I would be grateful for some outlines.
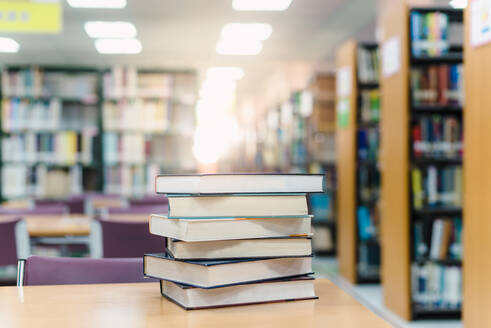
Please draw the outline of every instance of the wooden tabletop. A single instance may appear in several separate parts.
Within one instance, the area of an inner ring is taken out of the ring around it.
[[[319,300],[313,300],[242,306],[205,310],[186,311],[173,303],[161,297],[158,283],[46,286],[12,287],[0,287],[0,318],[2,326],[19,328],[46,327],[54,328],[62,327],[211,327],[239,328],[244,327],[354,327],[359,328],[390,327],[390,325],[363,306],[350,296],[326,279],[320,279],[315,282],[315,287]]]

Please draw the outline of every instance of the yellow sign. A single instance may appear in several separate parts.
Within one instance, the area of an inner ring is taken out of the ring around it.
[[[60,33],[62,29],[62,6],[58,0],[19,0],[15,1],[0,1],[0,32],[41,33]]]

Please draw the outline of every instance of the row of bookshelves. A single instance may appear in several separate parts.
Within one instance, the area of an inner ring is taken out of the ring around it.
[[[47,66],[12,67],[2,69],[1,155],[2,175],[11,177],[3,180],[0,198],[4,200],[8,198],[53,196],[55,192],[41,192],[50,178],[36,178],[47,175],[41,172],[45,168],[48,176],[65,176],[66,180],[77,181],[78,188],[69,188],[65,194],[60,189],[57,198],[85,191],[108,191],[133,196],[137,196],[150,192],[146,176],[142,172],[147,164],[156,166],[159,172],[192,172],[197,167],[192,152],[192,141],[195,125],[196,74],[192,71],[143,70],[132,67],[115,67],[108,70]],[[14,185],[24,181],[36,181],[36,188],[21,188]],[[19,169],[12,168],[19,163]]]

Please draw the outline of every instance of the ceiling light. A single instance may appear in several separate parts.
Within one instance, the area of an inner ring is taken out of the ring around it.
[[[262,45],[261,41],[255,40],[243,40],[223,39],[219,40],[216,46],[216,53],[224,55],[256,55],[260,53],[262,49]]]
[[[231,23],[225,25],[222,30],[221,33],[222,38],[227,39],[233,39],[238,38],[242,39],[265,40],[269,38],[272,33],[272,28],[270,24],[254,23]]]
[[[206,74],[206,78],[211,80],[215,79],[219,80],[223,79],[232,80],[239,80],[243,78],[244,74],[244,72],[242,68],[238,67],[213,67],[208,69]]]
[[[95,46],[97,51],[102,54],[136,54],[142,52],[142,47],[141,42],[137,39],[99,39],[95,40]]]
[[[2,37],[0,37],[0,52],[7,53],[16,53],[19,51],[20,47],[19,43],[14,40],[10,38]]]
[[[456,9],[465,9],[467,6],[467,0],[451,0],[449,5]]]
[[[94,38],[132,38],[136,37],[137,33],[135,26],[129,22],[114,22],[94,21],[84,23],[84,28],[89,37]]]
[[[125,8],[127,4],[127,0],[67,0],[68,3],[71,7],[76,8],[107,8],[116,9]]]
[[[242,11],[282,11],[287,10],[293,0],[233,0],[232,5],[235,10]]]

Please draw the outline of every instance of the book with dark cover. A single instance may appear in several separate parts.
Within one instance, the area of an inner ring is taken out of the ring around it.
[[[259,259],[210,260],[177,260],[164,253],[157,254],[148,254],[144,255],[144,275],[150,277],[188,285],[201,288],[216,288],[251,282],[264,281],[288,277],[293,277],[300,276],[312,273],[312,256]]]

